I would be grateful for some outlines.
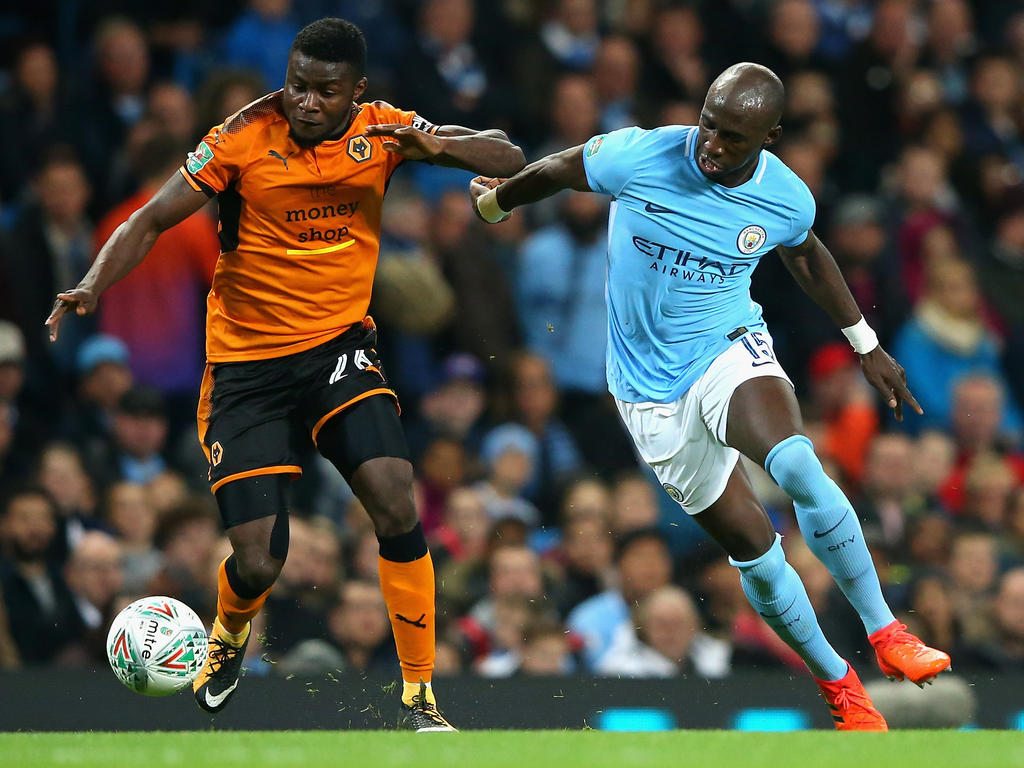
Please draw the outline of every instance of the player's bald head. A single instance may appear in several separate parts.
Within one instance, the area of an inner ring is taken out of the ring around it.
[[[785,91],[782,82],[772,70],[759,64],[745,62],[733,65],[720,74],[709,88],[706,99],[707,106],[760,126],[767,131],[779,124],[784,107]]]

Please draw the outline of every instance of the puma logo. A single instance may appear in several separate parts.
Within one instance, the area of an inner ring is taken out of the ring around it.
[[[287,155],[283,156],[275,150],[269,150],[268,155],[276,158],[282,161],[286,170],[288,170],[288,159],[294,151],[288,153]]]
[[[409,619],[400,614],[396,613],[395,618],[405,623],[410,624],[419,628],[426,629],[426,624],[422,622],[426,615],[425,613],[421,615],[418,619],[414,620]]]

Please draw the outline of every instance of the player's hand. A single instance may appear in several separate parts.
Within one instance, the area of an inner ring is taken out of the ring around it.
[[[879,345],[869,353],[860,356],[861,367],[866,379],[881,395],[889,407],[893,409],[898,422],[903,420],[902,406],[905,401],[919,415],[924,414],[923,410],[906,385],[906,374],[902,366]]]
[[[442,154],[444,147],[443,139],[438,137],[404,124],[378,124],[369,126],[366,130],[366,135],[384,137],[383,148],[387,151],[396,153],[407,159],[414,160],[428,160]]]
[[[480,215],[477,203],[478,198],[488,191],[497,187],[508,179],[477,176],[470,181],[470,193],[473,211],[480,220],[489,223]],[[506,221],[512,215],[510,214],[500,221]]]
[[[59,325],[64,314],[73,310],[79,315],[86,315],[91,313],[95,310],[97,303],[97,296],[92,290],[85,288],[78,288],[64,292],[58,294],[52,310],[45,323],[48,328],[50,341],[55,342],[58,337]]]

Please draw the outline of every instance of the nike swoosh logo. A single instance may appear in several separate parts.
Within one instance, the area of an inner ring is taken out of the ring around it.
[[[827,535],[836,529],[845,520],[849,513],[848,509],[841,519],[833,526],[824,532],[814,531],[813,536],[818,539]]]
[[[654,204],[648,201],[645,206],[645,211],[650,213],[667,214],[671,214],[676,212],[673,209],[667,208]]]
[[[215,708],[219,707],[223,702],[238,685],[238,679],[232,685],[217,695],[212,695],[209,689],[206,690],[205,695],[206,702],[210,707]]]
[[[762,617],[767,618],[777,618],[782,616],[790,610],[796,602],[797,598],[795,596],[793,600],[789,606],[780,613],[776,614],[765,614],[759,612]]]

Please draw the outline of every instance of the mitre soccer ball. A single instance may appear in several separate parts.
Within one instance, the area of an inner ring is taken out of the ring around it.
[[[180,601],[169,597],[155,596],[137,600],[122,610],[111,624],[106,645],[110,665],[118,679],[131,690],[149,696],[165,696],[175,693],[188,685],[198,676],[207,659],[207,633],[202,622],[193,610]]]

